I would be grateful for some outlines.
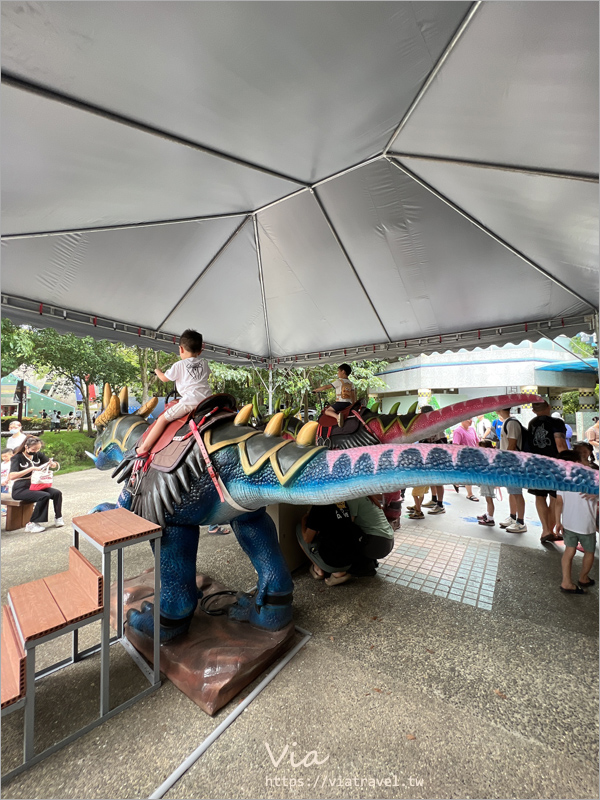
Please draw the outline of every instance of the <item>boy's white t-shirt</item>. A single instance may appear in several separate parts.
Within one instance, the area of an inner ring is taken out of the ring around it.
[[[208,382],[210,369],[205,358],[193,357],[178,361],[164,373],[168,379],[176,382],[178,391],[181,396],[180,403],[192,403],[197,404],[213,393]]]
[[[352,402],[354,385],[349,379],[339,379],[339,378],[331,382],[336,392],[336,402]]]
[[[1,479],[2,485],[8,486],[8,482],[7,479],[10,472],[11,465],[10,461],[5,462],[3,460],[1,463]]]
[[[576,533],[584,535],[589,534],[594,534],[596,531],[596,516],[598,505],[598,498],[591,500],[586,499],[576,492],[557,491],[557,495],[561,496],[563,500],[562,521],[564,528]]]

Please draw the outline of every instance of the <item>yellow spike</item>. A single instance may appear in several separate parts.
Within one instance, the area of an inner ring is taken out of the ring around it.
[[[103,401],[102,406],[104,410],[106,410],[111,400],[112,395],[112,391],[109,383],[105,383],[103,391]]]
[[[96,427],[99,431],[106,426],[111,421],[121,416],[120,403],[117,395],[113,395],[106,409],[96,420]]]
[[[158,397],[151,397],[146,403],[142,405],[140,409],[135,413],[140,416],[146,418],[154,409],[158,403]]]
[[[267,425],[264,431],[264,434],[270,436],[280,436],[284,420],[284,412],[279,412],[274,415]]]
[[[129,404],[128,399],[128,388],[126,385],[119,394],[119,399],[121,407],[121,413],[125,415],[128,413],[128,408]]]
[[[247,425],[252,415],[253,411],[253,404],[251,403],[244,406],[238,413],[234,420],[234,425],[240,426],[243,425]]]
[[[309,421],[302,426],[297,435],[295,440],[297,445],[304,446],[308,446],[315,445],[316,439],[316,434],[319,423],[316,421]]]

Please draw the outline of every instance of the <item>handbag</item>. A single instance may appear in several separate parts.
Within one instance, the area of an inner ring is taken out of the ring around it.
[[[44,490],[52,487],[53,481],[53,475],[48,465],[46,468],[38,469],[34,470],[31,474],[31,481],[30,490]]]

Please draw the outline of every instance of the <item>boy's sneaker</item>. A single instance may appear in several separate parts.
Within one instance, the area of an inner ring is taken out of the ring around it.
[[[525,524],[521,524],[516,521],[513,521],[512,524],[506,527],[506,531],[512,533],[522,533],[527,532],[527,527]]]
[[[46,529],[42,526],[35,523],[26,523],[25,529],[27,532],[32,533],[40,533],[45,531]]]
[[[61,517],[56,517],[55,520],[55,527],[57,528],[64,527],[65,525],[64,519]]]
[[[411,513],[410,512],[409,517],[411,519],[424,519],[424,515],[423,512],[419,512],[415,511]]]
[[[500,528],[507,528],[513,524],[514,523],[516,523],[516,520],[509,516],[503,522],[499,523]]]
[[[432,508],[436,506],[437,505],[437,501],[431,500],[426,503],[424,503],[423,502],[422,507],[427,508]]]
[[[432,509],[428,511],[428,514],[432,515],[445,514],[446,512],[444,507],[443,506],[439,506],[436,504]]]

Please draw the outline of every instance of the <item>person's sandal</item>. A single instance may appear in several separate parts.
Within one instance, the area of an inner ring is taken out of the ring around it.
[[[576,585],[574,589],[566,589],[561,586],[560,587],[560,591],[564,593],[573,594],[585,594],[584,590],[578,586],[577,587]]]
[[[584,583],[580,581],[577,581],[578,585],[583,589],[594,586],[596,582],[592,579],[589,579],[588,581]]]
[[[475,502],[479,502],[479,498],[473,495],[469,495],[471,496],[467,496],[467,499]]]
[[[316,580],[322,580],[325,578],[325,574],[319,574],[316,569],[315,565],[311,563],[309,570],[311,577],[315,579]]]
[[[337,577],[332,575],[328,578],[325,579],[325,584],[330,587],[342,584],[352,579],[352,575],[349,573]]]

